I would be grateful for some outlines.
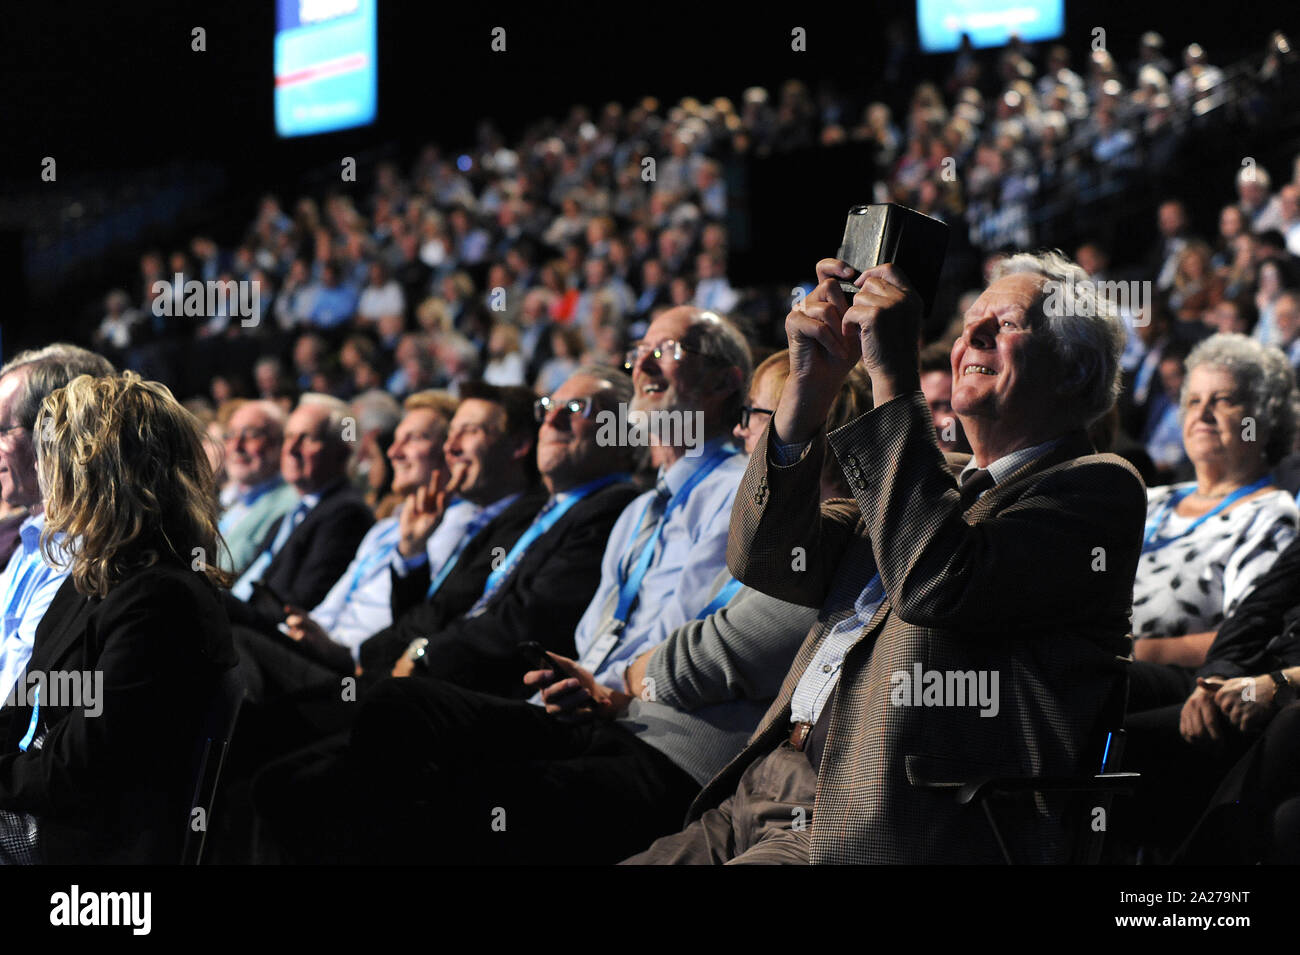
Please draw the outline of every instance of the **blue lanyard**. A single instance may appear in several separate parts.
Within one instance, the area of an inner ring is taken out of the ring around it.
[[[641,583],[650,566],[655,551],[671,514],[685,504],[691,492],[707,475],[725,460],[738,452],[735,448],[724,446],[697,468],[687,481],[670,499],[658,523],[657,529],[648,539],[634,562],[631,574],[624,579],[621,567],[618,601],[614,616],[614,632],[621,631],[636,600]],[[642,528],[647,514],[653,503],[653,499],[645,505],[637,524],[638,532]]]
[[[1180,538],[1189,534],[1203,523],[1219,513],[1239,499],[1270,484],[1270,478],[1266,475],[1250,485],[1240,488],[1229,495],[1214,508],[1198,518],[1190,525],[1179,533],[1169,537],[1158,536],[1157,533],[1167,519],[1169,514],[1178,503],[1193,492],[1195,488],[1188,488],[1170,495],[1146,530],[1141,553],[1146,554],[1160,549]]]
[[[350,602],[353,595],[363,581],[376,567],[389,562],[398,544],[397,536],[400,536],[400,528],[395,524],[392,529],[396,534],[391,541],[381,544],[373,554],[360,563],[351,580],[344,601],[345,605]]]
[[[33,740],[37,730],[40,705],[39,701],[40,693],[40,684],[38,683],[34,690],[33,697],[33,707],[29,725],[25,735],[19,743],[20,750],[26,752]]]
[[[431,599],[455,567],[463,551],[482,529],[511,504],[520,495],[516,494],[503,499],[499,506],[494,505],[485,508],[471,521],[454,550],[431,583],[426,595],[426,600]]]
[[[556,502],[549,510],[539,514],[532,524],[515,543],[500,565],[488,577],[481,600],[487,600],[504,581],[528,547],[538,538],[551,529],[571,508],[588,495],[614,482],[630,480],[630,476],[623,473],[616,473],[596,479],[570,491],[563,502]]]
[[[697,616],[698,621],[706,618],[729,603],[742,586],[741,582],[732,576],[728,581],[714,597]]]

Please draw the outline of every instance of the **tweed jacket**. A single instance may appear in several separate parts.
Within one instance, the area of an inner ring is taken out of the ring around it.
[[[1092,753],[1104,703],[1123,672],[1133,582],[1144,524],[1146,494],[1138,473],[1118,456],[1095,453],[1083,430],[1069,432],[1055,448],[1011,474],[963,511],[949,459],[939,449],[924,396],[919,392],[896,397],[825,437],[817,436],[802,460],[785,468],[768,463],[770,426],[753,455],[737,495],[728,550],[729,569],[745,584],[773,596],[821,610],[778,694],[748,746],[696,799],[690,819],[730,796],[743,769],[790,736],[791,695],[821,643],[836,623],[852,615],[854,601],[878,567],[886,598],[845,657],[825,738],[811,828],[810,861],[840,863],[1000,862],[998,849],[980,808],[958,806],[952,790],[921,789],[912,784],[920,765],[956,781],[989,774],[1052,774],[1084,771],[1083,756]],[[926,705],[899,691],[898,673],[924,671],[997,674],[998,712],[986,716],[974,705]],[[1011,843],[1020,861],[1057,861],[1064,848],[1058,805],[1040,800],[1015,815]],[[827,442],[835,452],[855,499],[818,503],[818,481]]]

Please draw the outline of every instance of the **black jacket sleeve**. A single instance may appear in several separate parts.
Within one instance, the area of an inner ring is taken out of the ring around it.
[[[637,492],[629,486],[611,486],[573,508],[559,524],[538,540],[479,616],[459,616],[433,635],[415,675],[431,676],[494,695],[522,698],[532,694],[521,682],[522,674],[531,668],[519,654],[518,644],[529,639],[564,656],[575,656],[574,630],[595,593],[600,581],[602,557],[615,521]]]
[[[1263,674],[1275,668],[1300,665],[1300,639],[1296,633],[1300,620],[1300,538],[1296,538],[1281,554],[1231,616],[1221,626],[1207,654],[1206,663],[1196,671],[1198,676],[1236,677]]]

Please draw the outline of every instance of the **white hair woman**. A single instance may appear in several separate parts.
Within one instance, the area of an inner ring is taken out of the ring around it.
[[[1289,451],[1296,429],[1296,390],[1294,374],[1281,350],[1264,346],[1240,334],[1217,334],[1198,345],[1188,356],[1180,403],[1183,443],[1196,472],[1196,481],[1150,489],[1143,552],[1135,579],[1132,625],[1135,660],[1194,668],[1201,665],[1222,621],[1232,612],[1297,533],[1300,515],[1289,494],[1273,485],[1269,470]]]

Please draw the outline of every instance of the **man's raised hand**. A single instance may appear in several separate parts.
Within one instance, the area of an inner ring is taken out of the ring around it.
[[[919,389],[919,343],[923,303],[904,273],[894,264],[884,264],[862,272],[856,283],[860,289],[842,320],[844,333],[858,335],[862,364],[872,380],[874,404],[879,405],[899,394]]]
[[[844,379],[861,358],[861,348],[855,332],[845,333],[842,318],[850,306],[838,282],[850,279],[856,273],[852,267],[836,259],[824,259],[817,264],[818,286],[792,309],[785,320],[790,358],[790,377],[774,418],[773,428],[780,440],[786,443],[801,443],[810,439],[820,429]]]
[[[399,519],[399,551],[404,558],[412,558],[423,552],[429,538],[440,522],[452,497],[460,488],[464,480],[466,469],[464,465],[456,465],[449,474],[441,469],[434,472],[428,485],[419,488],[405,500]]]

